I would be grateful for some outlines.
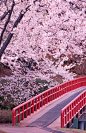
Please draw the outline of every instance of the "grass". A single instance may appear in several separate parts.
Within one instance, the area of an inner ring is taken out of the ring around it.
[[[0,130],[0,133],[7,133],[7,132]]]
[[[19,126],[18,122],[16,125],[17,126]]]
[[[67,131],[72,131],[74,133],[86,133],[86,131],[84,130],[77,129],[71,128],[59,128],[62,130],[66,132]]]

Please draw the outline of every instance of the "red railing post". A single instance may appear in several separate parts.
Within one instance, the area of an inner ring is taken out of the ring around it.
[[[65,124],[67,124],[67,107],[65,110]]]
[[[73,82],[75,81],[72,81],[72,85],[71,90],[75,90],[74,89],[73,86],[74,88]]]
[[[75,90],[75,80],[73,80],[73,90]]]
[[[64,127],[64,113],[62,109],[61,112],[61,128]]]
[[[72,104],[72,118],[74,115],[74,101]]]
[[[67,112],[67,121],[69,121],[69,107],[68,105]]]
[[[81,96],[81,109],[82,107],[82,94]]]
[[[70,105],[69,112],[70,112],[69,115],[69,119],[73,118],[72,117],[72,105]]]
[[[46,92],[46,105],[48,102],[48,92]]]
[[[55,97],[56,99],[57,97],[57,88],[56,86]]]
[[[85,93],[85,105],[86,103],[86,91]]]
[[[51,90],[51,102],[53,98],[53,90]]]
[[[32,100],[32,113],[34,113],[34,100]]]
[[[64,85],[64,93],[66,93],[66,82]]]
[[[60,93],[59,90],[59,85],[58,87],[58,98]]]
[[[45,92],[43,95],[43,105],[45,105]]]
[[[80,111],[80,96],[78,99],[78,107]]]
[[[22,107],[22,120],[24,120],[24,104]]]
[[[70,82],[65,83],[68,85],[66,85],[67,89],[67,93],[69,90],[69,88],[68,83]]]
[[[14,127],[15,123],[15,109],[13,109],[12,112],[12,124]]]
[[[59,86],[61,87],[61,95],[65,94],[64,93],[64,86],[63,85]]]
[[[38,98],[38,109],[40,109],[40,95]]]
[[[41,108],[43,105],[43,93],[41,96]]]
[[[50,103],[50,97],[51,97],[50,93],[50,89],[49,91],[48,94],[49,92],[48,98]]]
[[[18,108],[18,122],[20,122],[20,108]]]
[[[27,118],[27,103],[25,106],[25,111],[26,109],[25,114],[25,118]]]
[[[76,90],[77,86],[77,79],[74,81],[76,81],[75,88]]]
[[[61,86],[59,86],[59,96],[61,96]]]
[[[70,82],[70,92],[71,90],[71,80]]]
[[[53,90],[53,101],[55,98],[55,87]]]
[[[35,111],[37,111],[37,97],[35,100]]]
[[[31,113],[31,100],[29,103],[29,116]]]

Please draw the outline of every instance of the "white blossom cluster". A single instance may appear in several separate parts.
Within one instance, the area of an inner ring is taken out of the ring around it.
[[[13,105],[15,106],[20,104],[28,100],[34,96],[38,95],[38,94],[43,91],[39,89],[41,88],[42,89],[44,90],[44,87],[46,88],[45,90],[51,88],[49,87],[53,87],[53,83],[51,80],[49,83],[44,80],[44,83],[39,82],[37,85],[36,80],[33,79],[33,76],[31,80],[31,77],[29,77],[29,78],[25,76],[18,77],[18,75],[14,76],[16,75],[13,76],[8,78],[9,77],[4,77],[0,78],[0,104],[4,106],[5,106],[6,101],[8,104],[8,102]],[[54,85],[55,85],[59,84],[57,82],[55,83],[54,81]]]

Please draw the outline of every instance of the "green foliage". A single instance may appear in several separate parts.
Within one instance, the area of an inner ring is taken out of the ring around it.
[[[48,85],[51,83],[45,80],[41,80],[40,78],[37,78],[36,81],[36,83],[39,87],[39,93],[41,93],[46,90],[48,89]]]
[[[42,80],[38,78],[36,79],[36,83],[50,83],[45,80]]]
[[[0,101],[3,101],[4,100],[3,96],[0,96]]]
[[[9,82],[8,81],[4,79],[3,78],[0,82],[2,84]]]
[[[49,88],[48,87],[47,85],[39,88],[39,93],[41,93]]]

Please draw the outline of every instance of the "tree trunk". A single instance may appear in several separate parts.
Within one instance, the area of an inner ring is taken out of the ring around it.
[[[8,36],[8,37],[4,43],[0,50],[0,60],[2,56],[2,55],[4,52],[4,51],[9,43],[13,35],[11,32]]]
[[[13,33],[10,33],[7,38],[0,50],[0,60],[2,56],[2,55],[4,52],[6,48],[10,42],[12,37],[13,37]],[[22,10],[19,15],[13,26],[12,31],[13,29],[13,28],[17,27],[18,23],[20,23],[20,22],[24,15],[29,9],[29,7],[32,5],[27,6],[27,8],[25,10],[25,12]]]

